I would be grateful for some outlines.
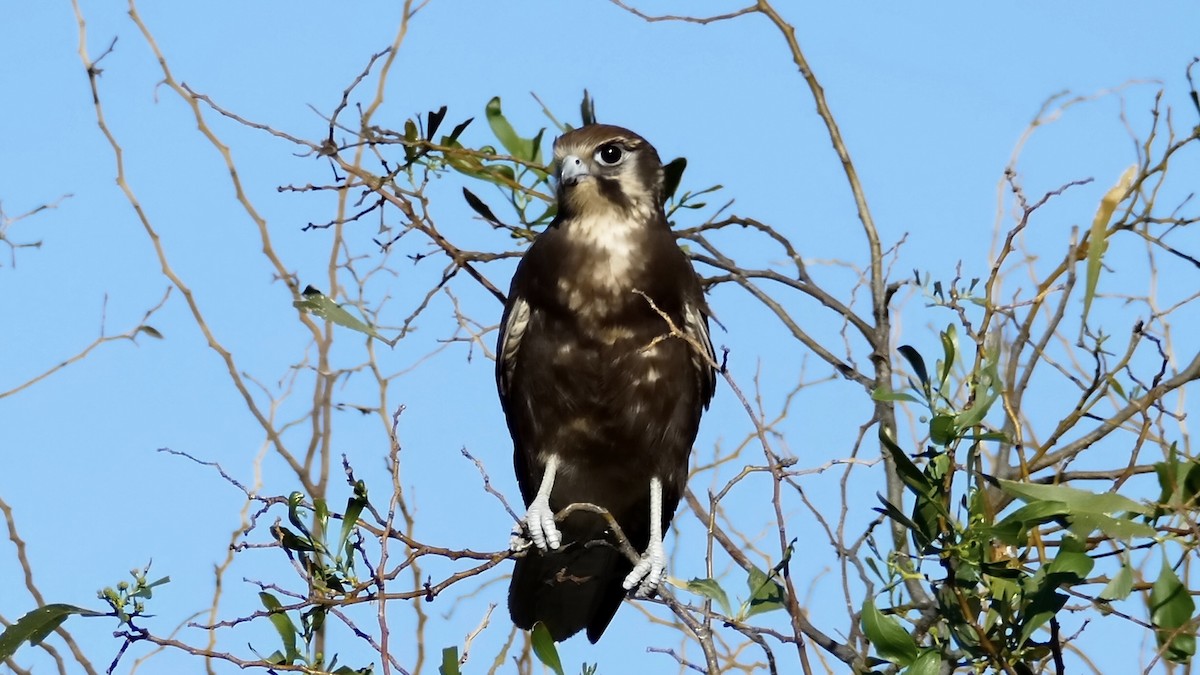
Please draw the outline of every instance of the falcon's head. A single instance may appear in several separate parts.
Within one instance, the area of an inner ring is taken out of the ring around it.
[[[560,217],[583,213],[615,212],[623,217],[638,216],[647,221],[663,207],[663,168],[656,150],[644,139],[632,131],[617,126],[596,124],[582,127],[564,134],[554,144],[555,167],[558,180],[558,200]]]

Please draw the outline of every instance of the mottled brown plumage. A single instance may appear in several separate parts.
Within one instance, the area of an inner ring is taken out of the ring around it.
[[[663,211],[663,169],[655,149],[638,135],[616,126],[592,125],[565,134],[554,143],[558,179],[558,216],[528,249],[514,275],[498,343],[497,382],[514,445],[514,463],[522,495],[529,510],[525,521],[533,541],[515,567],[508,599],[513,622],[526,629],[541,620],[559,641],[585,628],[591,642],[598,640],[630,588],[643,595],[652,593],[662,575],[662,538],[684,490],[690,450],[715,385],[706,306],[698,277],[676,242]],[[555,527],[551,516],[571,503],[591,503],[608,509],[643,560],[637,567],[615,549],[612,534],[601,516],[577,511]],[[688,339],[671,335],[671,323]],[[659,522],[652,522],[652,512],[661,511]]]

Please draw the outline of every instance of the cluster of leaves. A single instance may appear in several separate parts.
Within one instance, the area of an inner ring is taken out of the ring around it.
[[[913,503],[908,511],[880,496],[883,513],[906,529],[920,558],[917,562],[893,559],[887,571],[876,570],[892,590],[906,577],[917,575],[928,584],[937,607],[909,618],[910,610],[901,604],[882,611],[871,598],[862,607],[861,627],[882,660],[900,665],[911,675],[937,674],[943,662],[995,667],[1011,673],[1040,672],[1039,663],[1048,659],[1063,664],[1057,616],[1072,595],[1107,609],[1110,602],[1127,598],[1134,589],[1129,552],[1172,530],[1165,521],[1179,511],[1161,505],[1195,506],[1200,479],[1200,464],[1175,459],[1155,465],[1163,492],[1159,506],[1141,503],[1116,493],[1095,493],[1064,485],[999,479],[981,471],[981,443],[1008,442],[1002,433],[988,429],[985,420],[999,396],[996,353],[985,354],[980,367],[970,378],[968,403],[959,407],[948,393],[959,347],[953,324],[940,334],[944,352],[931,377],[923,357],[912,347],[899,348],[915,374],[910,392],[875,392],[876,399],[914,402],[927,409],[928,444],[915,458],[923,460],[923,469],[886,432],[879,435]],[[1186,663],[1195,653],[1194,602],[1163,549],[1162,569],[1146,600],[1163,658]],[[1083,589],[1106,580],[1091,576],[1100,542],[1118,544],[1119,570],[1098,592]],[[923,563],[935,564],[943,571],[939,579],[922,572]],[[1000,516],[1014,500],[1024,504]],[[1049,625],[1049,640],[1038,633]]]
[[[25,643],[36,646],[57,629],[72,615],[91,617],[116,617],[120,625],[136,633],[141,630],[134,623],[137,618],[145,616],[145,601],[153,597],[153,589],[170,582],[169,576],[152,581],[148,579],[149,566],[142,569],[134,569],[129,572],[134,582],[121,581],[114,587],[106,587],[98,592],[98,598],[108,604],[109,612],[97,611],[62,603],[47,604],[30,611],[0,633],[0,663],[7,660]]]
[[[303,665],[308,668],[343,675],[368,674],[372,668],[356,669],[346,666],[338,666],[336,653],[326,665],[324,655],[313,648],[323,629],[327,615],[338,599],[352,595],[362,588],[355,567],[355,559],[363,538],[358,529],[358,520],[368,502],[365,482],[355,481],[353,494],[348,498],[345,510],[340,517],[342,524],[336,536],[331,538],[329,526],[331,515],[324,499],[315,499],[311,510],[305,507],[303,493],[293,492],[288,499],[288,520],[296,531],[277,523],[271,529],[273,535],[290,558],[295,556],[309,584],[308,600],[304,609],[298,609],[299,626],[276,596],[264,590],[259,592],[259,597],[269,620],[280,638],[282,648],[260,659],[274,665]],[[306,520],[312,522],[311,529]]]

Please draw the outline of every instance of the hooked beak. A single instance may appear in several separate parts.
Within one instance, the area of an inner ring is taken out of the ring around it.
[[[590,175],[586,165],[581,158],[575,155],[568,155],[561,160],[559,174],[560,184],[564,186],[569,186],[574,185],[584,178]]]

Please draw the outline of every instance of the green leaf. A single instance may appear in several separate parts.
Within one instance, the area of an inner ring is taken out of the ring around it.
[[[365,484],[361,480],[356,483],[354,496],[348,499],[342,522],[337,551],[345,551],[348,558],[352,554],[347,546],[350,537],[364,508],[367,504]]]
[[[426,139],[432,140],[445,117],[447,112],[447,106],[443,105],[438,111],[429,111],[427,115],[427,122],[425,132]]]
[[[382,336],[371,326],[355,317],[318,290],[311,286],[307,286],[302,293],[304,299],[293,302],[296,308],[318,317],[378,339],[383,340]]]
[[[458,651],[456,646],[447,647],[442,650],[442,662],[438,669],[439,675],[461,675]]]
[[[728,596],[716,580],[709,578],[696,578],[687,582],[687,590],[710,599],[716,601],[724,613],[728,616],[732,615],[732,610]]]
[[[1181,582],[1164,555],[1161,573],[1152,586],[1149,599],[1152,623],[1156,629],[1156,639],[1165,659],[1179,663],[1188,662],[1196,651],[1196,631],[1192,621],[1195,605],[1187,587]]]
[[[1095,295],[1103,256],[1107,248],[1107,227],[1117,206],[1127,193],[1136,173],[1136,166],[1130,166],[1122,175],[1116,184],[1102,198],[1090,230],[1087,258],[1084,303],[1082,320],[1086,322],[1090,307]]]
[[[1123,563],[1120,569],[1100,593],[1098,594],[1098,598],[1104,600],[1122,600],[1128,597],[1132,591],[1133,583],[1133,577],[1132,572],[1128,564]]]
[[[1094,560],[1084,552],[1081,541],[1072,537],[1065,537],[1061,540],[1059,551],[1053,560],[1048,564],[1046,569],[1048,575],[1063,575],[1074,578],[1073,584],[1084,580],[1094,567]]]
[[[747,601],[743,604],[741,613],[742,619],[783,608],[784,604],[785,592],[782,586],[771,577],[756,567],[752,567],[748,573],[747,584],[751,594]]]
[[[271,594],[264,591],[259,593],[260,600],[265,608],[269,613],[268,618],[279,635],[285,651],[284,655],[285,663],[292,664],[302,658],[297,650],[297,636],[299,632],[291,620],[283,610],[281,605],[277,598]]]
[[[938,675],[940,672],[941,662],[941,658],[939,654],[936,650],[928,649],[922,651],[919,657],[913,662],[911,666],[904,671],[904,675]]]
[[[918,646],[909,632],[904,629],[896,618],[885,615],[878,610],[873,599],[867,599],[864,603],[861,614],[861,627],[868,640],[873,644],[880,657],[906,667],[917,658]]]
[[[1019,508],[992,526],[989,530],[992,536],[1008,544],[1022,546],[1026,543],[1029,531],[1037,526],[1047,522],[1062,519],[1070,513],[1070,509],[1065,503],[1056,501],[1036,501]]]
[[[970,408],[959,413],[955,418],[956,425],[961,429],[968,429],[977,425],[981,422],[999,396],[999,392],[988,386],[986,394],[977,397]]]
[[[531,641],[534,652],[541,663],[552,670],[557,675],[565,675],[555,643],[548,629],[540,621],[534,624],[531,635]]]
[[[921,403],[922,401],[916,397],[908,393],[887,391],[881,388],[877,388],[871,392],[872,400],[888,402],[902,401],[916,403]]]
[[[912,520],[916,525],[921,536],[920,540],[916,542],[922,554],[928,554],[934,552],[930,545],[939,538],[944,520],[945,508],[940,498],[918,495],[915,499],[912,515]]]
[[[1061,593],[1056,592],[1056,584],[1043,584],[1033,595],[1025,609],[1025,621],[1022,628],[1018,644],[1023,646],[1028,641],[1035,631],[1047,623],[1066,604],[1068,597]]]
[[[311,539],[312,537],[311,533],[301,517],[300,510],[303,506],[304,494],[298,491],[294,491],[289,495],[288,502],[288,517],[293,526],[305,537]]]
[[[908,456],[889,435],[887,429],[881,425],[879,431],[879,439],[892,458],[898,474],[902,481],[915,493],[923,495],[933,495],[934,487],[928,480],[923,472],[919,470]]]
[[[489,124],[494,134],[509,154],[516,158],[532,162],[540,162],[540,144],[536,144],[533,140],[520,137],[501,111],[501,98],[493,97],[486,106],[485,113]]]
[[[405,139],[405,143],[403,147],[406,162],[411,164],[418,156],[419,152],[415,145],[418,139],[418,131],[416,123],[411,119],[407,119],[404,125],[405,131],[404,135]]]
[[[1154,528],[1146,524],[1125,518],[1115,517],[1094,513],[1080,513],[1070,515],[1070,531],[1076,536],[1085,537],[1098,529],[1111,539],[1128,540],[1138,537],[1150,538],[1156,535]]]
[[[908,361],[924,388],[928,391],[929,383],[928,372],[923,358],[916,349],[908,345],[902,345],[898,348],[898,352]]]
[[[881,494],[877,492],[877,497],[884,506],[884,514],[903,525],[912,535],[916,546],[919,550],[923,550],[931,543],[929,539],[925,537],[923,531],[904,513],[895,505],[890,502]]]
[[[1107,493],[1099,494],[1063,485],[1048,485],[1021,482],[999,479],[998,482],[1003,491],[1026,502],[1043,501],[1061,501],[1070,508],[1072,515],[1081,513],[1100,514],[1109,514],[1128,511],[1140,514],[1148,514],[1152,511],[1150,507],[1116,493]]]
[[[10,659],[18,648],[26,642],[35,646],[39,644],[72,614],[87,616],[102,616],[102,614],[72,605],[59,603],[42,606],[27,613],[0,633],[0,663]]]
[[[580,108],[582,125],[596,124],[596,120],[595,101],[590,95],[587,89],[585,89]]]
[[[663,167],[664,177],[664,189],[663,196],[664,200],[670,200],[676,192],[681,182],[683,174],[687,165],[687,160],[683,156],[672,160]]]
[[[457,145],[457,140],[469,125],[473,122],[474,118],[472,117],[457,125],[448,136],[443,136],[439,145],[453,147]]]
[[[284,548],[294,551],[311,552],[316,551],[313,543],[308,539],[297,535],[287,528],[282,526],[272,526],[271,530]]]
[[[952,443],[958,435],[958,426],[954,416],[946,414],[937,414],[929,421],[930,435],[930,441],[935,444],[942,446],[946,446]]]
[[[956,326],[950,323],[940,336],[943,349],[943,359],[939,376],[939,388],[944,389],[951,373],[957,357],[958,349],[958,340]]]
[[[143,585],[139,590],[132,594],[132,597],[138,597],[148,599],[152,597],[152,588],[166,584],[170,582],[170,576],[165,576],[153,582]]]
[[[494,225],[503,225],[502,221],[497,217],[485,202],[465,187],[462,188],[463,195],[468,204],[474,211],[488,222]]]

